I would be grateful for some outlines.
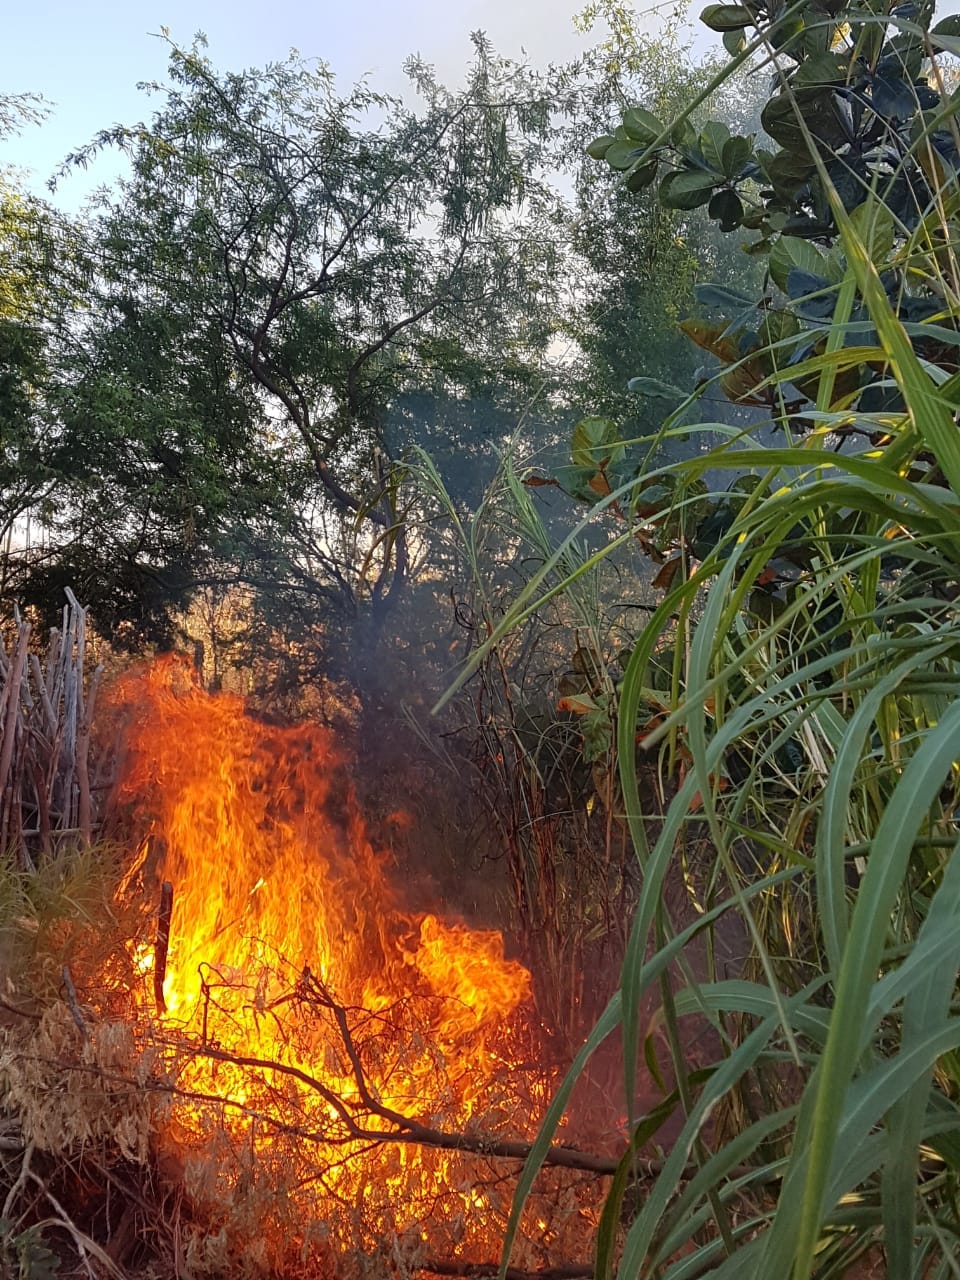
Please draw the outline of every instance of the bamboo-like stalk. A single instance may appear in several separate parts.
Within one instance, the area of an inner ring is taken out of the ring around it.
[[[66,836],[78,837],[83,844],[90,844],[96,827],[89,773],[89,750],[93,717],[102,668],[98,666],[88,678],[85,672],[87,641],[86,612],[69,590],[61,627],[51,631],[46,651],[42,656],[31,644],[31,626],[15,609],[8,648],[0,640],[0,850],[11,851],[21,869],[33,869],[39,859],[51,856]]]

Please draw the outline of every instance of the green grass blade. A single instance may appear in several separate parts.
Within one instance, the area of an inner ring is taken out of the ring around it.
[[[880,822],[852,918],[838,983],[831,1026],[812,1097],[809,1151],[803,1143],[796,1152],[764,1258],[770,1274],[793,1274],[796,1280],[808,1280],[828,1195],[829,1175],[844,1114],[847,1091],[855,1069],[871,991],[887,935],[890,914],[899,891],[916,836],[955,759],[960,755],[960,703],[955,703],[921,745],[904,772]]]

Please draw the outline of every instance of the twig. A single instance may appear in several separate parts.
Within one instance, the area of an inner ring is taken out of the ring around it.
[[[124,1274],[104,1250],[89,1236],[78,1228],[63,1206],[40,1177],[31,1171],[27,1176],[38,1185],[44,1196],[59,1216],[55,1218],[46,1219],[36,1225],[40,1227],[48,1225],[57,1225],[66,1229],[72,1236],[91,1280],[97,1280],[91,1267],[89,1254],[99,1262],[117,1280],[127,1280]]]
[[[89,769],[89,752],[92,724],[95,710],[98,688],[103,672],[103,667],[101,663],[95,668],[86,702],[83,708],[77,742],[76,769],[78,789],[78,824],[81,830],[84,843],[90,846],[92,830]],[[78,689],[82,690],[82,678]]]
[[[8,1222],[13,1222],[13,1212],[17,1197],[31,1174],[30,1165],[34,1151],[34,1144],[31,1140],[24,1152],[19,1174],[9,1191],[3,1207],[2,1218]]]
[[[65,994],[65,998],[74,1021],[84,1040],[88,1038],[88,1029],[82,1012],[79,1005],[77,994],[68,966],[64,965],[61,972],[61,976]]]
[[[323,1098],[343,1124],[349,1139],[383,1143],[404,1143],[495,1158],[523,1161],[531,1154],[532,1143],[503,1140],[489,1134],[471,1134],[435,1129],[387,1108],[368,1095],[363,1101],[370,1114],[395,1126],[392,1130],[368,1127],[357,1120],[350,1110],[357,1102],[346,1100],[300,1068],[274,1060],[232,1053],[211,1045],[195,1046],[193,1051],[196,1056],[256,1070],[260,1070],[296,1079]],[[555,1145],[548,1148],[543,1160],[544,1165],[573,1169],[604,1176],[615,1175],[620,1162],[615,1158],[601,1156],[572,1147]],[[297,1133],[306,1140],[321,1143],[330,1141],[330,1136],[297,1128]],[[647,1162],[637,1160],[638,1172],[644,1172]],[[234,1106],[233,1100],[220,1098],[221,1103]]]
[[[30,632],[30,624],[26,623],[21,627],[18,638],[18,646],[7,682],[5,715],[2,732],[2,749],[0,749],[0,796],[6,787],[12,756],[18,716],[20,709],[20,687],[27,658],[27,648]]]

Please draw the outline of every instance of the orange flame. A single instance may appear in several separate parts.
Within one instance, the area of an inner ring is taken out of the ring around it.
[[[501,934],[403,912],[358,814],[331,734],[319,726],[274,727],[248,715],[239,699],[202,692],[183,661],[167,659],[119,680],[113,699],[125,718],[116,802],[125,807],[148,841],[144,870],[173,883],[175,897],[165,981],[163,1029],[182,1093],[174,1118],[184,1146],[210,1161],[211,1121],[196,1097],[230,1101],[214,1127],[257,1153],[258,1167],[279,1151],[280,1134],[310,1148],[310,1168],[285,1169],[295,1183],[313,1186],[342,1206],[376,1201],[373,1184],[389,1193],[393,1230],[420,1235],[431,1206],[452,1187],[459,1206],[444,1211],[458,1241],[488,1236],[492,1205],[451,1168],[456,1155],[408,1146],[403,1140],[403,1123],[474,1133],[503,1121],[508,1105],[498,1071],[510,1054],[519,1011],[530,994],[530,975],[518,962],[505,958]],[[214,1194],[238,1195],[237,1169],[217,1182]],[[377,1211],[376,1230],[384,1230],[386,1195]],[[154,956],[139,953],[137,967],[149,970]],[[378,1133],[390,1134],[393,1145],[370,1141]]]

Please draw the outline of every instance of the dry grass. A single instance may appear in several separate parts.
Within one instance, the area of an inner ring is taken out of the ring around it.
[[[493,1261],[508,1212],[519,1162],[489,1155],[440,1151],[401,1141],[381,1144],[342,1143],[338,1149],[303,1132],[304,1098],[272,1071],[251,1069],[222,1082],[234,1105],[195,1096],[197,1036],[174,1031],[155,1017],[134,958],[156,925],[138,903],[117,900],[118,862],[109,851],[90,849],[33,873],[19,871],[9,860],[0,867],[0,930],[6,959],[0,975],[0,1199],[7,1201],[0,1243],[10,1267],[25,1265],[26,1251],[45,1248],[62,1261],[61,1274],[216,1277],[412,1275],[430,1259]],[[519,1262],[531,1269],[581,1256],[598,1199],[596,1175],[557,1169],[548,1171],[530,1212],[529,1241]],[[506,1072],[490,1094],[498,1102],[472,1126],[522,1133],[539,1101],[525,1092],[538,1073]],[[340,1181],[338,1164],[358,1160],[359,1176]],[[297,1027],[291,1012],[290,1037],[312,1034]],[[438,1058],[438,1088],[445,1069]]]

